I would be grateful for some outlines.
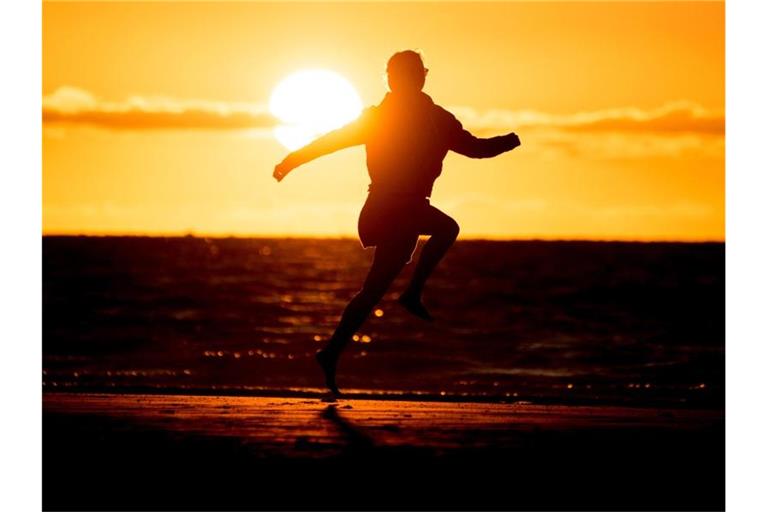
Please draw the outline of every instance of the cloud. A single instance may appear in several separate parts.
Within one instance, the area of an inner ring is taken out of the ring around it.
[[[583,158],[595,160],[701,157],[706,158],[724,158],[725,142],[723,135],[716,135],[686,132],[661,133],[657,132],[569,132],[550,130],[544,132],[522,133],[525,150],[544,159]]]
[[[562,115],[558,115],[526,110],[515,111],[505,110],[494,110],[480,111],[467,107],[454,107],[450,109],[470,130],[489,131],[521,130],[528,128],[548,128],[566,131],[615,132],[642,133],[691,133],[711,135],[723,135],[725,130],[724,113],[712,111],[692,102],[679,101],[666,104],[658,108],[646,110],[632,107],[626,107]]]
[[[183,100],[165,97],[134,96],[119,102],[102,100],[87,90],[64,85],[43,98],[43,121],[47,123],[65,123],[86,124],[115,129],[212,129],[231,130],[275,127],[278,123],[263,104],[223,102],[203,100]],[[535,111],[494,109],[482,111],[469,107],[458,106],[449,108],[469,130],[481,135],[515,130],[546,129],[559,132],[645,134],[665,136],[690,134],[723,136],[725,128],[724,113],[710,110],[691,102],[677,101],[652,109],[626,107],[568,114],[551,114]]]
[[[121,102],[112,102],[101,100],[88,91],[70,86],[62,86],[52,93],[43,97],[43,122],[48,123],[61,123],[86,124],[115,129],[219,129],[224,130],[237,129],[267,128],[277,125],[276,119],[262,106],[246,103],[232,103],[201,100],[182,100],[164,97],[149,97],[135,96]]]

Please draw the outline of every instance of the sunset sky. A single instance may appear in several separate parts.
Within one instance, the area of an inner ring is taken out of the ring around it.
[[[464,238],[574,238],[644,240],[724,240],[724,2],[696,2],[322,3],[80,3],[46,2],[43,8],[43,233],[354,236],[368,182],[363,147],[349,148],[301,167],[279,184],[270,175],[287,151],[272,135],[276,122],[266,107],[275,85],[291,73],[303,69],[326,69],[339,73],[353,85],[365,105],[378,104],[386,90],[382,72],[393,51],[420,48],[430,69],[425,90],[437,103],[452,111],[472,133],[485,136],[516,131],[523,146],[492,160],[473,160],[449,153],[431,201],[458,220]]]

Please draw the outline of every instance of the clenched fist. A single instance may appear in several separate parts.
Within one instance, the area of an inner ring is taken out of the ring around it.
[[[273,177],[279,182],[292,170],[284,161],[274,167]]]

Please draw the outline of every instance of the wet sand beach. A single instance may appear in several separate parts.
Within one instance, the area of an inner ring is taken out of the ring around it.
[[[43,403],[44,509],[170,509],[201,510],[316,509],[673,510],[715,510],[724,509],[724,412],[720,410],[596,406],[350,399],[328,402],[315,397],[274,397],[45,393]]]

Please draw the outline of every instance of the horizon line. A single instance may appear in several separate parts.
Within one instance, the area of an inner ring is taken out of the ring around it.
[[[96,232],[51,231],[42,233],[42,238],[64,237],[99,238],[189,238],[212,239],[267,239],[272,240],[283,239],[348,240],[359,241],[357,236],[346,234],[322,234],[316,235],[306,234],[212,233],[188,231],[150,232],[127,231],[121,232]],[[530,242],[536,241],[551,242],[607,242],[642,243],[715,243],[726,244],[726,238],[692,238],[670,237],[614,237],[578,236],[560,236],[538,235],[516,236],[480,235],[459,236],[458,241]]]

